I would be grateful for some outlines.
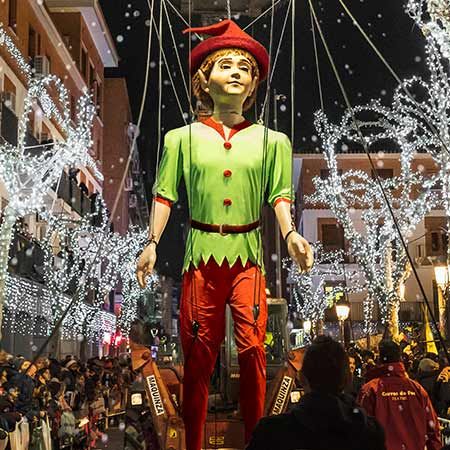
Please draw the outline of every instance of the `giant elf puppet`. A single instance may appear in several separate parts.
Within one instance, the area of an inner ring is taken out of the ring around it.
[[[203,426],[206,421],[209,383],[225,332],[225,310],[228,303],[234,322],[234,334],[240,368],[240,409],[245,425],[246,442],[263,413],[266,385],[266,362],[264,346],[267,314],[260,220],[262,204],[266,201],[273,207],[290,255],[302,270],[309,270],[313,262],[311,249],[306,240],[296,232],[291,217],[292,187],[292,148],[287,136],[246,120],[242,113],[254,104],[258,84],[268,76],[269,56],[265,48],[228,19],[210,26],[185,30],[210,35],[191,51],[190,62],[193,91],[197,99],[212,112],[208,118],[168,132],[165,136],[164,150],[155,187],[149,240],[138,261],[137,277],[141,286],[145,286],[145,277],[152,272],[156,259],[157,245],[168,221],[172,205],[178,199],[177,188],[183,176],[188,196],[191,228],[187,240],[184,263],[180,317],[181,340],[184,356],[184,384],[183,417],[185,425],[187,450],[200,450]]]

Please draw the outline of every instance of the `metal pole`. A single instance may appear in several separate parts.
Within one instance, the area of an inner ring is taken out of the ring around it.
[[[280,228],[277,220],[275,220],[275,234],[276,256],[276,291],[276,295],[277,299],[282,297],[282,282],[281,259],[281,249]],[[278,103],[278,97],[276,89],[273,90],[274,100],[274,127],[275,131],[278,131],[277,113]]]
[[[344,345],[345,347],[345,337],[344,322],[343,320],[339,320],[340,332],[340,340],[343,346]]]
[[[439,328],[443,339],[446,340],[447,338],[447,311],[446,304],[447,300],[445,296],[448,290],[444,287],[438,284],[437,286],[438,296],[439,318]]]

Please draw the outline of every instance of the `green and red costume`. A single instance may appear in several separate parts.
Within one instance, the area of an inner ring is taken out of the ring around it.
[[[230,307],[234,323],[235,339],[239,354],[240,374],[240,406],[245,425],[247,440],[263,412],[266,382],[266,362],[264,344],[267,316],[261,235],[258,225],[263,200],[274,206],[281,201],[291,201],[291,181],[292,149],[288,138],[283,134],[246,121],[234,126],[227,140],[222,126],[211,118],[168,132],[165,137],[164,150],[154,191],[156,200],[170,206],[178,200],[177,189],[182,176],[186,185],[192,226],[187,240],[183,271],[183,283],[180,313],[181,338],[185,361],[183,413],[185,425],[187,450],[200,450],[203,426],[206,419],[209,383],[225,332],[225,313],[227,303]],[[231,226],[236,231],[230,234],[220,233],[223,225]],[[243,226],[249,226],[249,232],[235,232]],[[217,229],[213,232],[200,229],[211,225]],[[259,305],[259,315],[254,315],[254,305]],[[204,40],[198,47],[209,41],[217,38]],[[230,39],[228,47],[234,47]]]

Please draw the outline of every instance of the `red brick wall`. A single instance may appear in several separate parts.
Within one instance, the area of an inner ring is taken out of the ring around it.
[[[51,62],[51,73],[61,78],[72,96],[78,98],[82,93],[77,87],[74,77],[74,72],[79,70],[81,47],[83,42],[96,73],[103,86],[104,76],[104,68],[99,54],[89,34],[88,30],[80,13],[49,13],[59,32],[59,38],[56,43],[51,40],[45,27],[34,13],[31,4],[34,0],[17,0],[17,26],[14,31],[8,27],[9,0],[0,3],[0,22],[5,23],[5,28],[25,58],[28,58],[29,25],[40,35],[40,54],[48,55]],[[63,35],[69,35],[71,48],[68,49],[73,59],[73,65],[67,67],[58,53],[58,46],[65,45]],[[93,141],[102,145],[103,139],[103,125],[100,119],[94,119]],[[8,63],[12,62],[4,48],[0,46],[0,54]],[[14,64],[10,64],[19,79],[25,84],[25,79]],[[102,154],[101,147],[96,153]]]
[[[104,196],[108,207],[111,211],[113,207],[129,154],[129,146],[127,134],[128,124],[132,121],[126,84],[125,79],[121,78],[106,78],[105,83],[104,110],[104,121],[105,127],[108,131],[104,137],[104,152],[102,160],[102,170],[105,178],[104,183]],[[126,233],[129,221],[128,192],[122,191],[116,212],[113,218],[114,230],[121,233]]]

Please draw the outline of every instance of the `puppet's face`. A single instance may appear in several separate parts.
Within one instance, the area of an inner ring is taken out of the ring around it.
[[[250,60],[243,55],[231,52],[219,58],[215,62],[208,79],[203,78],[202,83],[202,87],[210,96],[215,104],[230,101],[235,102],[238,98],[242,103],[251,95],[255,88],[257,80],[252,74],[252,64]]]

